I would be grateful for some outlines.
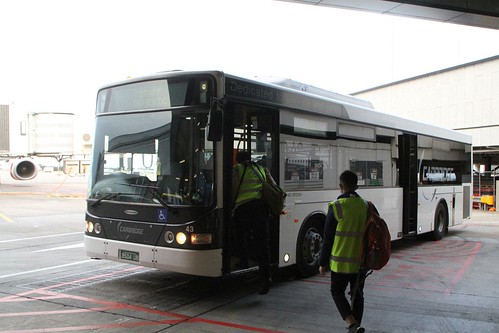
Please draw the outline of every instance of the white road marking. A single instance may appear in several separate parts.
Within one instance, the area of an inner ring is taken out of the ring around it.
[[[0,243],[5,243],[23,241],[30,240],[47,238],[56,237],[67,236],[69,235],[84,234],[84,231],[80,231],[82,232],[77,232],[60,234],[50,235],[34,237],[27,238],[23,238],[7,240],[1,240]]]
[[[9,274],[0,276],[0,279],[8,278],[27,274],[31,274],[44,271],[61,268],[71,266],[83,264],[84,264],[94,261],[91,259],[87,259],[89,260],[85,260],[67,264],[55,266],[48,267],[29,271],[25,271],[17,273]]]
[[[33,253],[51,251],[67,249],[80,248],[84,247],[84,243],[77,243],[79,244],[74,244],[70,245],[62,246],[51,248],[41,250],[33,251]]]

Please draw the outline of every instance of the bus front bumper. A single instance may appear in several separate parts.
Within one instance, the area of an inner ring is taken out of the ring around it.
[[[85,235],[84,240],[86,255],[92,258],[103,259],[149,267],[156,268],[163,271],[171,271],[194,275],[212,277],[218,277],[222,275],[222,249],[202,250],[197,250],[157,247],[149,245],[140,244],[104,239]]]

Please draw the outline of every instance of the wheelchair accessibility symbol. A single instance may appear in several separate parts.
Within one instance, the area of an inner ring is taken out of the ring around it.
[[[157,217],[157,221],[160,222],[167,222],[167,209],[165,208],[160,208],[162,209],[158,209]]]

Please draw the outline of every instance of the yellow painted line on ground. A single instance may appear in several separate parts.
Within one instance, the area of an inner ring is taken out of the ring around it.
[[[12,223],[15,221],[11,219],[5,215],[1,213],[0,214],[0,218],[1,218],[6,221]]]

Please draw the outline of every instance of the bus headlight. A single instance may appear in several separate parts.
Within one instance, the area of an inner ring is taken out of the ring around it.
[[[94,229],[96,234],[100,234],[102,230],[102,228],[101,224],[97,222],[98,223],[95,223]]]
[[[212,234],[191,234],[191,244],[211,244],[212,242]]]
[[[165,234],[165,241],[169,244],[170,244],[174,241],[175,237],[173,232],[171,231],[167,231]]]
[[[92,233],[94,229],[94,226],[92,222],[88,221],[86,221],[86,231],[90,233]]]
[[[185,243],[187,239],[186,235],[184,233],[180,232],[178,234],[177,232],[176,239],[177,243],[181,245],[185,244]]]

